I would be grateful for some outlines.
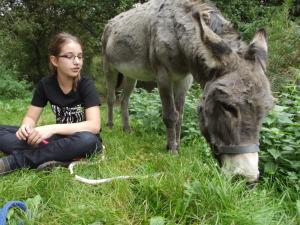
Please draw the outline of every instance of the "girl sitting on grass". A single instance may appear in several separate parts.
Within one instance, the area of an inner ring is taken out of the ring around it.
[[[78,38],[67,33],[58,33],[52,40],[49,48],[50,52],[49,61],[49,65],[53,72],[52,76],[45,77],[39,82],[35,91],[30,105],[20,127],[10,126],[0,126],[0,150],[8,155],[0,158],[0,174],[4,174],[20,168],[35,168],[55,162],[65,163],[71,161],[75,158],[86,156],[97,151],[102,152],[102,146],[99,134],[100,130],[100,100],[94,85],[92,81],[85,77],[81,76],[80,72],[83,64],[83,55],[82,44]],[[37,126],[38,121],[42,112],[48,101],[51,105],[51,107],[56,116],[56,124]]]

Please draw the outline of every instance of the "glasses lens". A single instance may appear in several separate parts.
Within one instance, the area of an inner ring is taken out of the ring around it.
[[[77,56],[78,60],[83,60],[83,56],[84,55],[80,54],[76,56],[74,55],[72,54],[65,54],[57,56],[60,57],[65,58],[71,60],[75,60],[75,59]]]

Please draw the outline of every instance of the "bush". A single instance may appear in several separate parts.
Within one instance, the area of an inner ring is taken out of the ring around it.
[[[95,82],[96,87],[98,91],[102,96],[106,96],[107,94],[106,83],[105,76],[103,71],[103,67],[102,58],[103,57],[95,56],[92,59],[91,64],[89,69],[93,79]]]
[[[31,94],[29,91],[30,85],[27,81],[23,80],[20,81],[16,80],[17,75],[15,71],[8,69],[7,69],[2,66],[0,66],[0,99],[12,99],[29,97]]]
[[[240,32],[244,39],[250,41],[253,37],[254,34],[258,29],[263,27],[267,29],[269,43],[268,41],[269,54],[269,65],[267,74],[271,81],[273,89],[277,91],[288,81],[294,79],[293,74],[287,69],[292,66],[298,66],[300,63],[300,52],[299,48],[300,42],[300,29],[299,25],[291,20],[290,15],[291,9],[294,8],[294,1],[288,0],[283,1],[284,3],[279,6],[273,6],[278,4],[278,1],[266,1],[268,4],[264,6],[258,0],[252,1],[243,1],[237,0],[231,1],[215,0],[217,5],[231,22],[237,26],[237,30]]]
[[[266,177],[273,177],[288,183],[289,185],[299,193],[300,191],[300,99],[299,95],[300,91],[300,70],[297,70],[297,80],[284,87],[282,92],[278,97],[278,102],[274,109],[265,120],[263,124],[263,128],[261,134],[261,149],[265,149],[261,153],[261,157],[263,165],[264,171]]]
[[[276,7],[266,6],[263,7],[260,2],[261,1],[256,0],[244,1],[237,0],[229,1],[219,0],[215,0],[217,6],[222,12],[237,28],[241,33],[244,39],[250,40],[255,32],[257,30],[262,27],[266,27],[269,23],[272,18],[272,14]]]
[[[291,4],[291,1],[285,1],[285,4],[281,7],[274,13],[269,25],[268,24],[269,44],[269,58],[268,75],[271,81],[274,90],[279,90],[289,82],[295,79],[294,74],[289,68],[295,66],[299,68],[300,62],[300,26],[295,23],[289,19],[289,12]]]
[[[165,127],[162,120],[162,112],[161,103],[157,88],[153,90],[153,91],[149,93],[143,89],[136,88],[132,94],[130,99],[129,110],[130,115],[132,119],[137,125],[147,131],[155,132],[161,134],[166,133]]]
[[[165,134],[166,130],[165,126],[162,119],[162,110],[161,101],[158,93],[158,89],[156,87],[152,92],[148,93],[148,92],[142,89],[135,89],[134,93],[131,96],[131,101],[129,107],[130,116],[132,117],[135,122],[145,130],[162,134]],[[184,113],[182,125],[181,134],[182,141],[186,142],[190,142],[200,138],[202,138],[200,131],[198,122],[197,109],[198,103],[199,105],[200,88],[198,85],[194,85],[189,91],[186,97],[184,109]]]

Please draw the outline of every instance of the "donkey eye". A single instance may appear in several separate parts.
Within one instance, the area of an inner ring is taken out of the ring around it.
[[[198,113],[202,113],[203,107],[202,105],[199,105],[197,109]]]
[[[235,117],[238,117],[238,110],[232,105],[222,102],[220,102],[221,107],[226,111],[228,112]]]

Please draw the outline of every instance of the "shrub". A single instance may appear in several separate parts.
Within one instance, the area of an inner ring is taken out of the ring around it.
[[[145,130],[155,132],[161,134],[165,133],[165,127],[162,120],[162,114],[161,103],[158,92],[157,88],[153,90],[153,91],[149,93],[143,89],[136,88],[132,94],[130,99],[129,110],[130,115],[132,119],[137,126],[141,127]]]
[[[288,68],[294,66],[300,66],[300,52],[299,48],[300,44],[300,26],[295,23],[289,19],[289,12],[291,5],[291,1],[285,1],[282,7],[279,7],[274,13],[267,28],[268,28],[269,40],[269,58],[268,75],[271,81],[274,90],[279,90],[286,84],[291,80],[291,81],[295,79],[294,74]]]
[[[241,33],[243,37],[249,40],[252,38],[255,31],[262,27],[266,27],[269,23],[272,18],[272,14],[276,7],[266,6],[263,7],[260,2],[256,0],[244,1],[236,0],[230,1],[218,0],[214,0],[218,8],[220,8],[222,12],[237,28]]]
[[[261,153],[261,157],[266,177],[273,177],[286,182],[299,193],[300,191],[300,116],[300,99],[299,95],[300,89],[300,70],[297,70],[298,75],[296,80],[283,88],[283,90],[279,95],[277,104],[274,109],[264,121],[261,136],[261,149],[265,149]]]
[[[231,1],[215,0],[217,5],[231,22],[237,26],[237,30],[242,33],[243,39],[250,41],[253,37],[254,33],[260,28],[263,27],[267,29],[268,37],[269,57],[268,76],[271,81],[273,89],[277,91],[288,81],[294,79],[293,74],[289,72],[288,67],[300,64],[300,52],[299,48],[300,42],[300,29],[299,24],[291,20],[290,15],[291,9],[294,8],[294,0],[286,0],[279,6],[273,6],[278,4],[278,1],[266,1],[268,4],[264,6],[258,1],[245,1],[235,0]]]
[[[92,59],[91,64],[89,69],[92,77],[95,82],[96,87],[99,92],[102,96],[106,96],[107,95],[106,84],[105,76],[103,70],[103,68],[102,57],[96,56],[95,55]]]
[[[135,89],[134,93],[131,96],[131,102],[129,108],[129,112],[135,123],[139,126],[143,127],[143,129],[162,134],[165,134],[166,130],[162,118],[162,110],[161,103],[157,88],[149,93],[142,89]],[[194,85],[189,91],[186,98],[184,109],[184,113],[182,125],[181,134],[182,141],[187,142],[193,141],[202,137],[200,133],[198,122],[197,112],[197,108],[199,101],[200,92],[200,88],[198,85]]]
[[[0,80],[0,99],[7,99],[24,98],[30,96],[31,93],[29,91],[30,85],[27,81],[23,80],[19,81],[15,78],[17,75],[15,71],[8,69],[7,69],[2,66],[0,66],[0,75],[1,73]]]

